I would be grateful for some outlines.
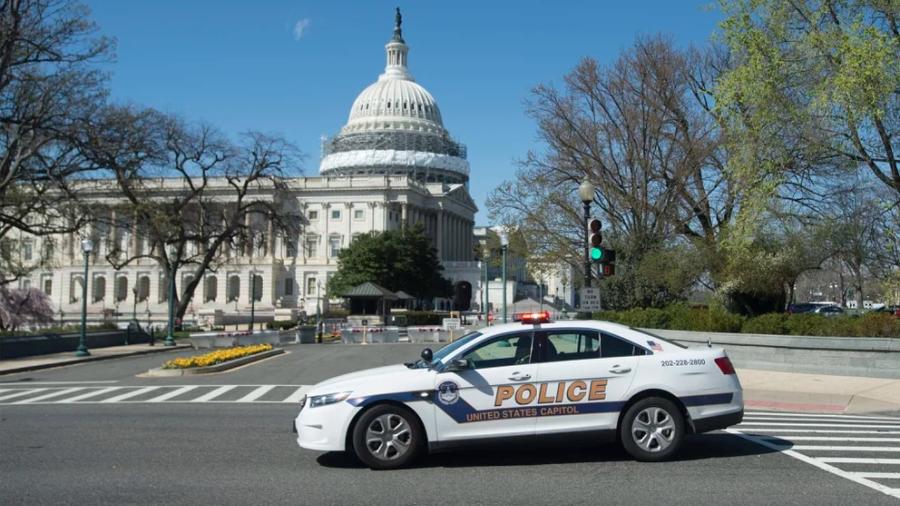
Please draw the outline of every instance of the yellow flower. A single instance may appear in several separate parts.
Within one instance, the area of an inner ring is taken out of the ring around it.
[[[231,360],[270,350],[272,349],[272,345],[267,344],[242,346],[220,350],[192,357],[171,359],[163,364],[163,369],[180,369],[198,367],[205,367]]]

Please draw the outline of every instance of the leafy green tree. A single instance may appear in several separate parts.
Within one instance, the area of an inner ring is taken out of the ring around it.
[[[900,173],[897,140],[900,136],[900,4],[895,0],[720,0],[726,18],[722,25],[723,37],[731,52],[732,66],[720,78],[715,89],[716,109],[727,129],[732,149],[728,167],[765,197],[791,191],[790,198],[798,198],[798,190],[816,192],[818,175],[833,180],[862,168],[900,196]],[[755,208],[742,209],[744,216],[754,215]]]
[[[341,250],[338,259],[338,270],[329,283],[328,290],[330,294],[338,295],[364,282],[372,282],[393,291],[402,290],[420,299],[451,296],[452,290],[450,282],[441,275],[443,268],[429,238],[425,236],[420,225],[409,229],[380,232],[373,232],[356,237],[348,248]]]

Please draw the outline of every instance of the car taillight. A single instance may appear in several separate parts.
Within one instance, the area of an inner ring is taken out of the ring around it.
[[[729,358],[727,357],[720,357],[715,359],[716,366],[718,366],[722,373],[726,375],[735,374],[735,370]]]

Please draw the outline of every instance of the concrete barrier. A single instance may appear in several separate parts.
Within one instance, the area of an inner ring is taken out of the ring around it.
[[[450,337],[449,331],[445,330],[441,327],[428,326],[430,327],[408,327],[407,330],[410,342],[413,343],[425,343],[448,342]]]
[[[361,343],[373,344],[396,343],[399,338],[399,332],[397,327],[348,327],[341,330],[342,343],[349,344],[363,344]]]
[[[889,378],[900,379],[900,339],[890,338],[788,336],[757,334],[744,334],[646,329],[646,331],[687,346],[705,345],[709,339],[713,345],[725,348],[736,367],[743,368],[821,374]]]
[[[195,349],[243,346],[257,344],[271,344],[275,346],[281,343],[282,338],[279,331],[258,331],[253,333],[245,332],[213,332],[192,334],[189,338],[192,345]]]

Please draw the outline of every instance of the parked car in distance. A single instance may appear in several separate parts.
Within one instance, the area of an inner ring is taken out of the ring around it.
[[[825,316],[837,316],[841,315],[845,313],[844,309],[839,306],[835,305],[822,305],[810,311],[817,314],[821,314]]]

